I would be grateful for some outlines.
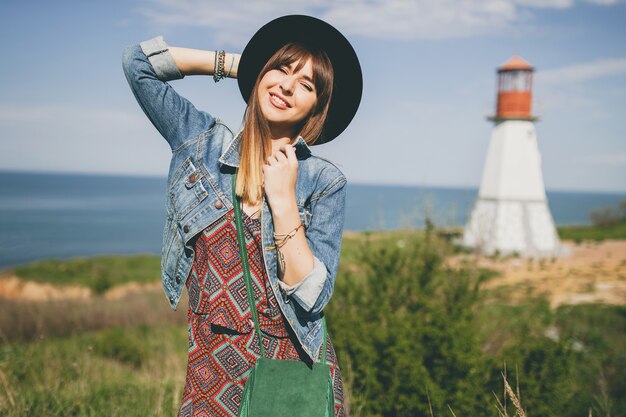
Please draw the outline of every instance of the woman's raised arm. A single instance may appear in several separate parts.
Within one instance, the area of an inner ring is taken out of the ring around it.
[[[212,75],[214,68],[213,60],[215,52],[181,48],[170,48],[161,35],[125,48],[122,59],[124,73],[134,95],[143,111],[155,127],[167,141],[173,152],[188,140],[211,128],[215,122],[214,116],[205,111],[198,110],[189,100],[177,93],[167,81],[182,79],[185,75],[198,74]],[[236,63],[238,66],[238,54],[227,54],[225,62],[227,71],[232,60],[234,73],[229,74],[229,78],[236,74]]]
[[[216,52],[212,51],[170,46],[169,50],[181,74],[186,75],[213,75],[215,71],[215,58]],[[228,77],[233,78],[237,78],[237,71],[239,63],[240,54],[226,52],[224,62],[224,73],[228,73]]]

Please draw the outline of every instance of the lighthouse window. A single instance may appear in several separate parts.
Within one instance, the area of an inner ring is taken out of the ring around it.
[[[520,91],[525,89],[524,76],[523,72],[519,71],[515,71],[510,75],[512,75],[511,86],[511,90]]]
[[[503,72],[500,76],[499,87],[501,91],[526,91],[530,90],[531,76],[531,72],[524,70],[517,70],[515,71],[511,71]]]

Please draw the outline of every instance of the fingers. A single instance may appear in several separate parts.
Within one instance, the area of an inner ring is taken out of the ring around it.
[[[293,163],[297,163],[297,159],[295,153],[295,148],[293,145],[289,144],[284,144],[279,148],[279,152],[277,152],[282,158],[288,160],[288,161]]]
[[[276,152],[275,151],[274,157],[275,157],[277,161],[285,161],[288,159],[284,152],[284,151],[281,147],[281,149]]]
[[[288,159],[293,160],[297,160],[295,153],[295,148],[294,146],[290,144],[286,144],[281,147],[282,150],[283,148]]]
[[[295,153],[295,149],[293,145],[288,144],[284,144],[280,146],[279,150],[269,157],[267,163],[271,165],[285,161],[290,162],[298,162]]]

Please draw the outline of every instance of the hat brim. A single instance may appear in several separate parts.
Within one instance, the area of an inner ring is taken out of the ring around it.
[[[325,125],[321,137],[316,141],[315,145],[328,142],[334,139],[345,130],[352,120],[360,104],[363,84],[361,67],[357,55],[350,43],[339,31],[329,24],[315,17],[304,15],[287,15],[275,19],[262,26],[252,37],[242,52],[239,63],[237,76],[239,88],[244,100],[248,103],[254,85],[259,74],[270,57],[281,47],[290,41],[298,41],[318,47],[326,52],[333,66],[334,76],[333,92]]]

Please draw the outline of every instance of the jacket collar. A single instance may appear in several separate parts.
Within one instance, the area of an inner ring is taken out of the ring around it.
[[[218,162],[234,167],[239,167],[240,161],[239,144],[241,140],[243,130],[242,128],[230,143],[220,157]],[[293,144],[295,147],[297,159],[303,159],[312,153],[310,148],[302,136],[298,136]]]

